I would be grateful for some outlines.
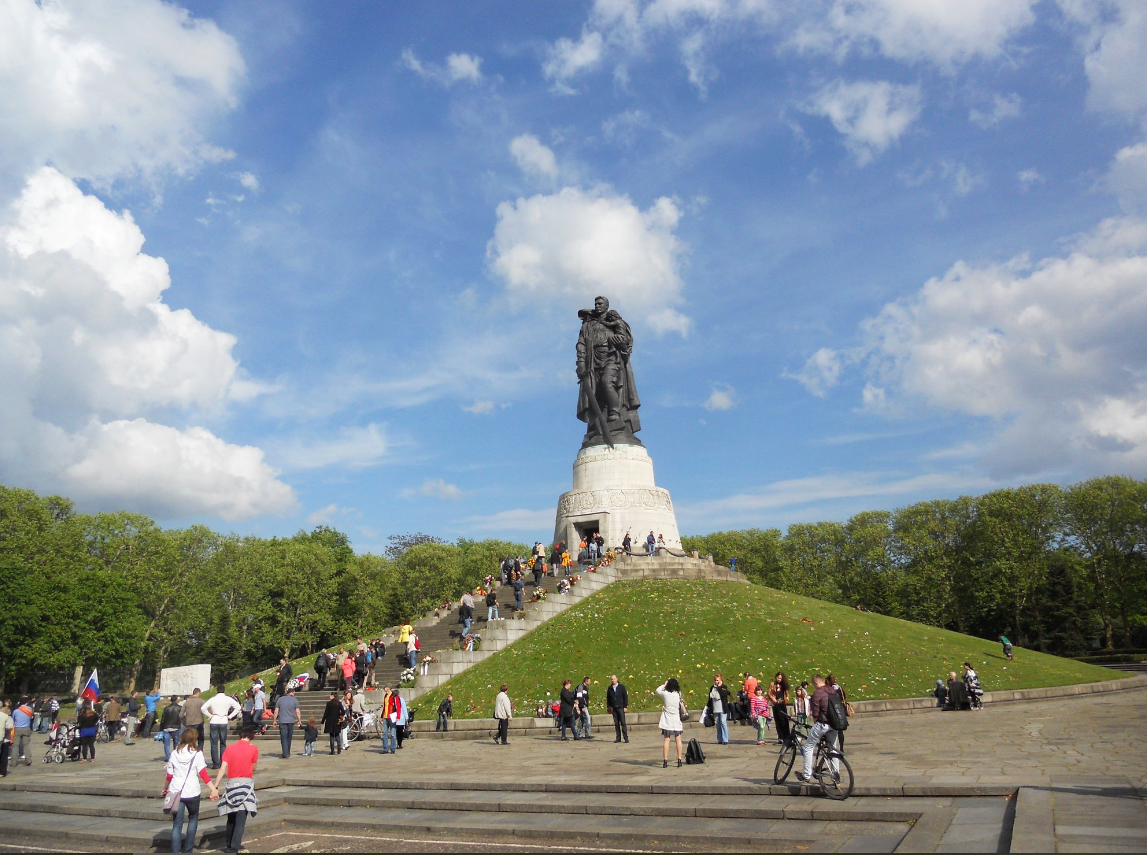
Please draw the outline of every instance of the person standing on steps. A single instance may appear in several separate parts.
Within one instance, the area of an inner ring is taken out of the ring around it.
[[[340,687],[342,691],[352,690],[354,685],[354,676],[356,668],[356,661],[354,655],[348,653],[342,664],[341,673],[341,683]]]
[[[208,717],[211,752],[211,770],[217,770],[221,762],[221,755],[227,746],[227,739],[230,723],[241,711],[241,705],[225,693],[225,686],[221,683],[217,688],[217,694],[201,706],[201,712]]]
[[[616,674],[610,676],[610,685],[606,693],[606,700],[607,710],[611,713],[615,726],[615,743],[628,742],[628,735],[626,717],[628,705],[628,696],[626,688],[619,680]]]
[[[646,551],[648,556],[652,557],[654,554],[656,546],[656,539],[653,531],[651,530],[646,538]]]
[[[497,597],[495,590],[491,587],[486,596],[485,601],[488,609],[487,616],[487,622],[497,620],[499,616]]]
[[[343,705],[339,702],[336,691],[331,691],[320,722],[324,732],[328,737],[330,755],[341,754],[342,747],[339,735],[342,728]]]
[[[330,668],[330,656],[324,647],[316,657],[314,664],[317,678],[318,689],[321,690],[325,689],[326,685],[327,674]]]
[[[681,693],[678,681],[674,678],[670,678],[654,691],[662,698],[663,706],[659,720],[659,725],[663,738],[663,769],[668,766],[670,740],[675,740],[677,755],[677,766],[681,767],[684,755],[682,742],[683,724],[681,718]]]
[[[591,732],[591,720],[589,704],[590,685],[591,681],[589,676],[585,676],[575,692],[575,714],[580,717],[583,729],[583,739],[593,739]],[[577,738],[575,730],[575,739]]]
[[[172,813],[171,849],[172,853],[193,852],[200,812],[200,805],[203,783],[210,787],[212,800],[218,798],[218,792],[208,773],[203,753],[199,747],[197,730],[188,729],[184,734],[177,749],[173,752],[166,765],[166,781],[161,796],[165,798],[171,786],[177,787],[180,794],[178,808]],[[184,830],[184,815],[188,820]]]
[[[437,714],[436,732],[448,732],[449,719],[452,718],[452,706],[453,698],[452,694],[448,694],[438,707]]]
[[[468,591],[461,596],[458,612],[459,621],[462,625],[461,635],[463,638],[469,633],[473,617],[473,611],[474,605],[472,593]]]
[[[520,612],[523,610],[523,597],[525,584],[524,583],[521,572],[516,572],[514,576],[512,583],[515,601],[515,611]]]
[[[494,738],[495,744],[508,745],[508,729],[509,723],[512,719],[512,704],[508,696],[508,684],[502,683],[495,700],[494,716],[498,722],[498,730]]]
[[[721,674],[715,674],[708,698],[707,706],[716,726],[717,745],[727,745],[729,741],[727,718],[729,706],[729,691],[725,685]]]
[[[560,737],[562,741],[568,741],[566,734],[567,727],[572,731],[576,704],[576,699],[571,687],[573,681],[565,680],[562,684],[559,699]]]
[[[236,853],[241,851],[243,834],[248,817],[255,816],[257,812],[257,802],[254,785],[254,777],[259,755],[258,748],[251,743],[255,734],[254,727],[241,729],[240,740],[225,750],[215,783],[216,792],[223,779],[227,777],[227,785],[219,804],[219,815],[227,817],[225,837],[225,852]],[[217,791],[214,798],[219,798]]]
[[[622,545],[624,552],[628,554],[631,553],[632,544],[632,540],[629,531],[627,531],[623,539]]]
[[[289,687],[286,695],[280,698],[275,708],[272,723],[278,725],[282,752],[281,759],[290,759],[293,735],[295,727],[302,727],[301,715],[298,701],[295,695],[295,688]]]
[[[293,670],[290,664],[286,658],[281,658],[279,668],[277,672],[276,679],[275,692],[277,697],[281,697],[286,694],[288,684],[293,676]]]

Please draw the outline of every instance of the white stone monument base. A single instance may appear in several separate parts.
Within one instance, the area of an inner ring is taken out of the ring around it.
[[[211,664],[200,664],[187,666],[165,668],[160,670],[160,681],[159,690],[161,695],[166,696],[177,695],[182,696],[191,694],[195,688],[200,688],[206,697],[214,694],[211,683]]]
[[[632,552],[643,551],[648,532],[663,536],[666,547],[676,550],[683,548],[669,492],[655,485],[652,460],[646,449],[638,445],[597,445],[580,450],[573,466],[573,489],[560,497],[557,509],[554,540],[566,543],[575,557],[577,545],[583,535],[599,530],[608,547],[620,547],[627,531],[632,538]]]

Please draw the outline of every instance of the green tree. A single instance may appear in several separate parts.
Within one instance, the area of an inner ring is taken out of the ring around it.
[[[840,583],[842,548],[844,540],[844,527],[838,522],[821,522],[810,524],[795,524],[790,526],[782,543],[783,589],[834,602],[841,602],[841,592]]]
[[[732,558],[737,557],[736,569],[752,581],[771,586],[778,587],[783,584],[782,533],[777,529],[760,530],[755,528],[739,531],[723,531],[701,536],[688,536],[681,538],[685,550],[697,549],[700,555],[712,554],[717,564],[727,566]]]
[[[1124,646],[1131,647],[1131,615],[1142,610],[1144,597],[1144,564],[1147,557],[1147,484],[1124,476],[1109,476],[1089,480],[1068,489],[1063,497],[1067,535],[1087,563],[1092,599],[1103,625],[1106,649],[1114,649],[1113,614],[1117,612],[1121,620]]]
[[[853,516],[844,526],[840,562],[840,584],[843,603],[858,605],[870,610],[897,617],[904,616],[899,597],[902,582],[895,556],[894,538],[891,526],[892,513],[885,511],[868,511]]]
[[[906,618],[936,626],[955,628],[960,632],[967,632],[972,570],[970,532],[975,513],[975,501],[968,496],[952,500],[938,500],[919,502],[894,512],[892,520],[894,554],[902,569],[904,579],[902,600]]]

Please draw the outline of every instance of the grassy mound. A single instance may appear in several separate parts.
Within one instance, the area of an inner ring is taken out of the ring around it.
[[[970,660],[988,691],[1100,681],[1118,674],[1096,666],[1017,648],[1012,663],[1004,659],[999,644],[944,630],[848,608],[755,585],[722,582],[646,580],[612,584],[415,702],[427,718],[447,692],[453,692],[456,717],[489,717],[499,685],[506,682],[520,715],[532,715],[536,703],[557,697],[563,679],[592,678],[591,710],[603,713],[609,674],[616,673],[629,690],[631,712],[660,709],[654,689],[669,676],[677,676],[691,708],[700,705],[716,671],[739,688],[741,672],[770,677],[782,669],[794,686],[817,671],[835,674],[853,701],[930,695],[936,680]]]

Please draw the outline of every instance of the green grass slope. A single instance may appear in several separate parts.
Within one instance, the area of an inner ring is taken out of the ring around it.
[[[415,701],[428,718],[448,691],[453,693],[456,717],[489,717],[499,685],[506,682],[520,715],[531,715],[538,701],[557,698],[562,679],[592,678],[591,710],[602,713],[609,674],[616,672],[629,689],[631,712],[660,709],[654,689],[669,676],[677,676],[691,708],[700,705],[717,671],[739,688],[738,675],[746,671],[771,678],[780,669],[794,686],[818,672],[836,674],[852,701],[927,696],[938,679],[970,660],[987,691],[1052,686],[1112,679],[1117,672],[1016,647],[1014,662],[1004,660],[999,644],[949,631],[848,608],[755,585],[722,582],[649,580],[615,583],[553,619],[510,646]]]

